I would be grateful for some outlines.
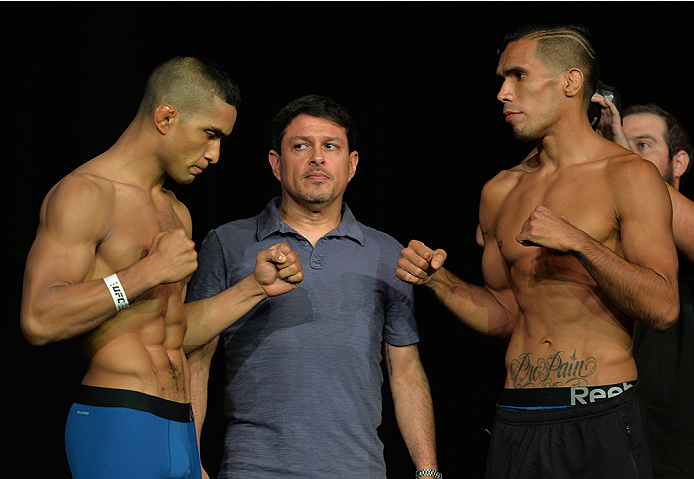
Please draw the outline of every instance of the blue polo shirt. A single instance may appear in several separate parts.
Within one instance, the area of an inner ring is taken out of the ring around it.
[[[189,284],[187,302],[214,296],[253,272],[258,252],[285,241],[297,252],[304,269],[304,279],[298,288],[286,294],[265,300],[221,334],[226,356],[225,414],[229,418],[220,478],[334,478],[355,477],[384,479],[386,475],[382,444],[375,431],[381,422],[383,374],[380,366],[383,340],[398,347],[413,344],[419,340],[415,319],[412,287],[397,279],[395,271],[402,246],[392,237],[357,222],[347,205],[343,205],[341,224],[316,242],[315,246],[281,220],[277,209],[281,198],[274,198],[259,216],[228,223],[209,232],[201,245],[198,268]]]

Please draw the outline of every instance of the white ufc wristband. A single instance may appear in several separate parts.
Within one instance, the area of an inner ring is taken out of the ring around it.
[[[117,275],[115,273],[110,276],[103,279],[108,288],[117,309],[119,311],[128,307],[129,306],[129,302],[122,286]]]

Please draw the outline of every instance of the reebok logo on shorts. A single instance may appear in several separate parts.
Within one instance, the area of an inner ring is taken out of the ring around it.
[[[572,387],[570,394],[570,406],[583,405],[596,402],[598,400],[611,398],[622,393],[634,385],[624,382],[620,385],[585,387]]]

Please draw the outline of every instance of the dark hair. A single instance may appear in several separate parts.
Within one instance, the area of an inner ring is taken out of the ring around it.
[[[591,41],[588,29],[580,25],[557,25],[535,24],[521,27],[505,36],[498,51],[499,57],[510,43],[523,39],[537,39],[536,55],[543,60],[546,64],[555,66],[562,70],[578,67],[583,73],[585,78],[584,101],[589,102],[596,90],[600,73],[600,69],[595,50]]]
[[[149,116],[160,104],[169,103],[178,109],[183,119],[191,114],[204,111],[211,106],[212,100],[216,97],[233,106],[238,110],[240,103],[240,89],[227,72],[217,65],[210,61],[194,57],[176,57],[155,68],[149,78],[145,87],[144,95],[138,110],[138,116]]]
[[[294,118],[302,114],[327,119],[345,128],[345,132],[348,142],[349,153],[356,150],[357,128],[356,122],[346,109],[330,98],[318,95],[307,95],[296,99],[284,106],[274,117],[272,125],[271,148],[281,154],[281,144],[287,128]]]
[[[668,149],[668,154],[670,161],[679,151],[685,151],[688,155],[690,160],[686,172],[679,178],[682,183],[690,171],[694,155],[694,149],[691,141],[687,133],[673,115],[656,104],[652,103],[644,105],[632,105],[625,109],[624,117],[631,115],[642,114],[653,114],[663,119],[666,125],[665,139]]]

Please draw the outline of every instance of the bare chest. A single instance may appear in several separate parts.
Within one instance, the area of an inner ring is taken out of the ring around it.
[[[152,241],[157,234],[185,227],[174,208],[174,199],[170,196],[163,194],[154,197],[147,192],[131,188],[124,187],[117,192],[109,220],[109,231],[103,241],[98,245],[96,253],[97,267],[102,267],[109,271],[117,271],[131,265],[149,254]]]
[[[500,253],[510,267],[536,260],[543,254],[552,253],[533,247],[527,247],[518,243],[516,238],[533,211],[540,205],[544,206],[555,214],[563,217],[575,227],[614,250],[619,250],[619,226],[615,213],[614,201],[607,183],[597,174],[582,174],[560,175],[550,179],[529,175],[522,178],[506,197],[498,211],[495,234]]]

